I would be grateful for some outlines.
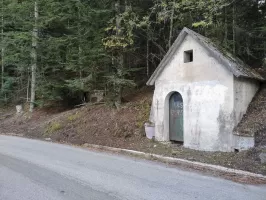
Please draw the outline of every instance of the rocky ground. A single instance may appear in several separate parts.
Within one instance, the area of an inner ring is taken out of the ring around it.
[[[125,98],[125,101],[127,101],[119,111],[104,104],[96,105],[87,105],[83,107],[67,111],[61,112],[59,108],[41,109],[36,110],[33,114],[26,113],[19,115],[15,114],[14,108],[0,111],[0,134],[18,134],[26,137],[50,140],[58,142],[65,142],[77,145],[94,144],[128,149],[168,156],[187,159],[192,161],[196,161],[249,171],[266,175],[266,165],[261,162],[263,153],[266,150],[260,145],[265,143],[263,142],[252,150],[236,153],[204,152],[187,149],[180,145],[176,144],[163,144],[147,139],[144,135],[143,123],[148,120],[152,96],[152,92],[148,89],[144,89],[136,93]],[[264,141],[265,137],[263,135],[260,141]]]

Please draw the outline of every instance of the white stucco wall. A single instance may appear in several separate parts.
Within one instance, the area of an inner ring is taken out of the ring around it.
[[[255,80],[246,79],[242,78],[238,78],[234,77],[234,97],[235,95],[234,104],[234,109],[235,121],[235,125],[237,125],[241,120],[244,114],[245,114],[250,103],[257,92],[259,88],[259,82]]]
[[[258,81],[234,77],[234,98],[235,96],[234,105],[234,120],[235,126],[237,126],[239,122],[240,122],[247,110],[249,105],[259,89],[259,83]],[[253,136],[250,137],[238,135],[238,133],[234,133],[233,140],[233,149],[246,150],[255,146],[255,140]]]
[[[234,78],[232,73],[213,58],[209,54],[202,46],[189,36],[187,36],[172,60],[157,79],[155,83],[155,89],[153,101],[151,121],[155,122],[155,129],[156,139],[160,141],[169,141],[169,99],[172,93],[176,91],[182,95],[184,103],[184,146],[189,148],[210,151],[231,151],[233,144],[232,133],[234,126],[233,120],[234,98]],[[182,52],[193,49],[194,61],[190,63],[184,63]]]

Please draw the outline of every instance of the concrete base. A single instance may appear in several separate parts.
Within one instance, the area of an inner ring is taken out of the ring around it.
[[[234,146],[233,144],[233,146],[235,150],[237,150],[242,151],[247,150],[254,147],[255,145],[255,138],[253,137],[248,137],[236,135],[233,135]]]

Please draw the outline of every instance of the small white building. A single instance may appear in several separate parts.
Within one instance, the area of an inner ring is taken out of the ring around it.
[[[147,83],[147,85],[155,85],[155,89],[151,111],[150,121],[154,123],[155,127],[155,139],[158,141],[174,141],[183,143],[185,147],[198,150],[211,151],[230,151],[247,149],[254,146],[254,137],[247,137],[234,133],[234,129],[241,120],[254,96],[259,88],[260,82],[264,79],[240,60],[225,52],[221,52],[209,39],[187,28],[184,28],[156,70]]]

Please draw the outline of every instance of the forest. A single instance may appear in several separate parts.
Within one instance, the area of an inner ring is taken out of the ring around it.
[[[29,110],[33,111],[34,107],[46,106],[58,102],[71,106],[83,103],[88,100],[87,96],[95,90],[104,91],[106,100],[119,107],[122,102],[123,93],[131,88],[139,88],[143,86],[156,68],[182,29],[187,27],[209,38],[223,49],[238,57],[253,68],[265,68],[266,56],[266,0],[88,0],[0,0],[0,63],[1,67],[0,76],[0,105],[4,106],[8,104],[29,103]]]

